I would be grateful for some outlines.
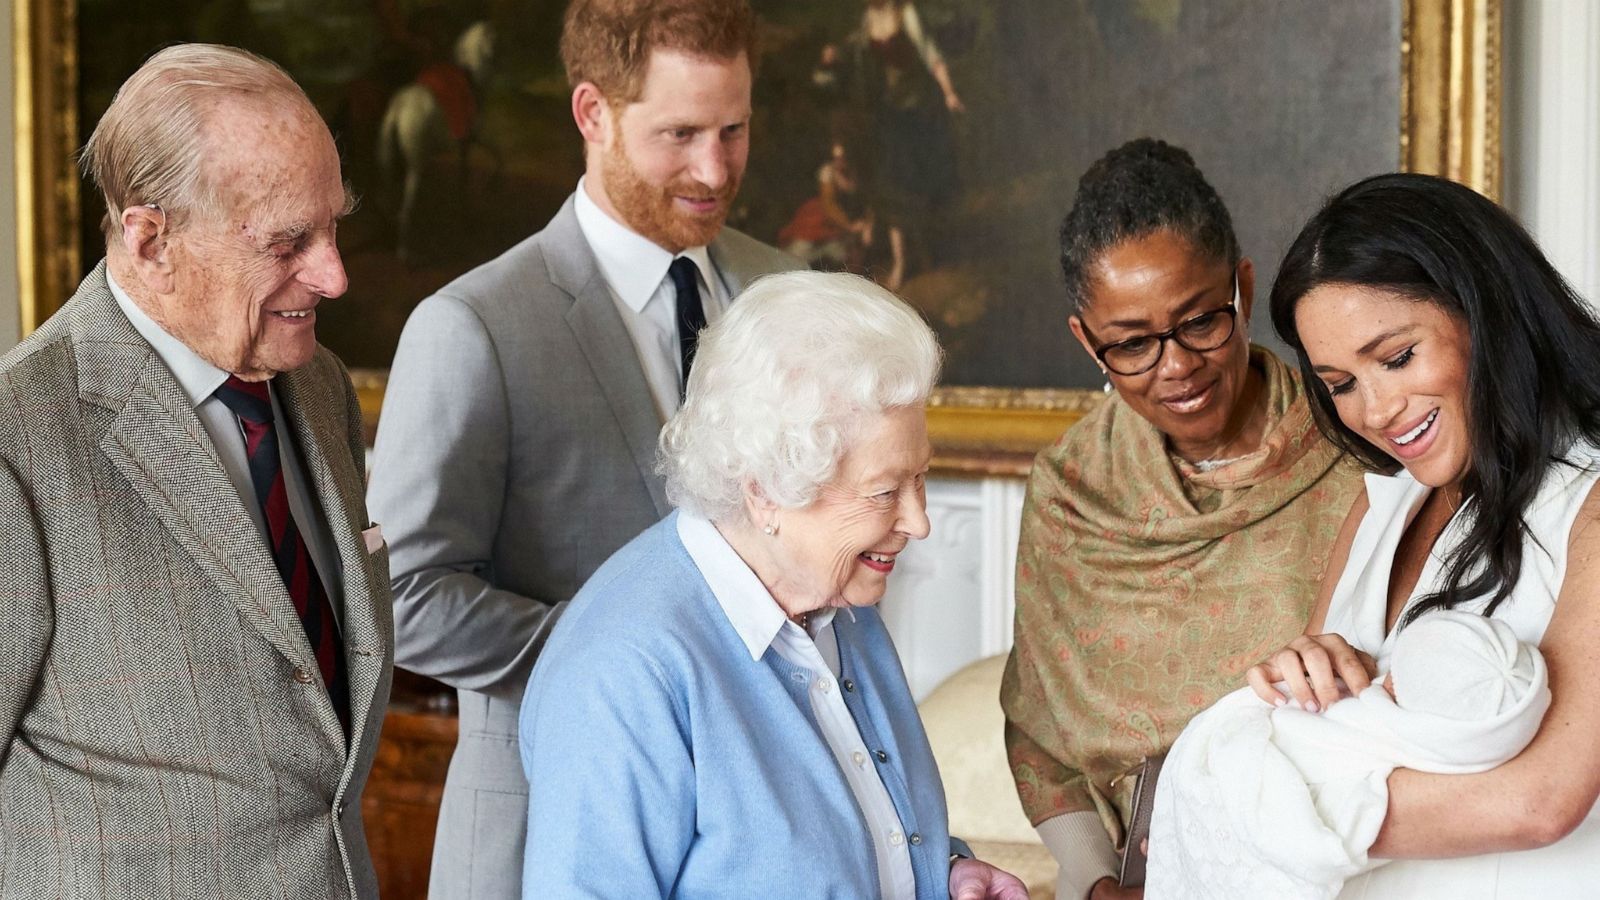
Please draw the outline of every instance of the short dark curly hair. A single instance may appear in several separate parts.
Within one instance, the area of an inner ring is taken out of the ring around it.
[[[1211,259],[1237,264],[1241,255],[1228,210],[1186,150],[1146,136],[1125,143],[1100,158],[1081,176],[1073,204],[1060,226],[1061,262],[1069,302],[1075,313],[1087,304],[1091,266],[1107,251],[1125,241],[1167,228],[1187,240],[1195,250]]]

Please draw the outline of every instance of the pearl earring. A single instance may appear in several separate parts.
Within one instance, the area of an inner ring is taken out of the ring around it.
[[[769,536],[775,536],[778,530],[776,525],[768,523],[763,529],[763,533]]]

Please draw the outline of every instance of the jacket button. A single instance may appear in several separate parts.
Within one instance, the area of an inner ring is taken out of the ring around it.
[[[296,667],[293,671],[292,676],[295,681],[302,684],[312,684],[315,680],[314,676],[304,668]]]
[[[888,754],[882,749],[875,751],[875,755],[880,763],[886,763],[888,760]]]
[[[913,845],[921,845],[922,839],[919,833],[914,833],[909,836],[909,843]]]

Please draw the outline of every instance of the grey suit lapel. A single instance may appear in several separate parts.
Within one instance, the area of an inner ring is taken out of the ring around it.
[[[744,270],[743,261],[725,238],[726,228],[707,248],[712,263],[730,301],[736,299],[754,276],[747,276]]]
[[[648,488],[658,515],[663,516],[671,510],[661,481],[654,473],[657,440],[662,426],[634,346],[577,220],[571,197],[545,230],[549,241],[545,255],[552,283],[575,300],[565,317],[624,434],[640,476]]]
[[[93,403],[99,397],[125,395],[120,412],[99,442],[102,450],[178,542],[237,605],[242,616],[290,661],[301,666],[314,659],[292,604],[266,548],[218,458],[210,440],[177,383],[155,353],[128,326],[128,336],[142,346],[143,361],[128,367],[135,380],[130,390],[120,391],[84,377],[80,384],[83,399]],[[129,355],[141,352],[129,345]],[[80,365],[80,377],[89,374]]]
[[[342,633],[347,669],[353,741],[362,737],[360,724],[367,720],[382,677],[390,628],[379,619],[391,612],[386,604],[373,602],[374,595],[383,593],[374,583],[374,574],[360,533],[366,526],[364,501],[360,494],[364,479],[351,458],[347,427],[340,410],[330,407],[326,386],[315,384],[314,363],[296,371],[284,373],[275,380],[311,483],[310,487],[327,522],[337,550],[342,608]],[[350,760],[358,756],[357,747],[351,745]]]
[[[75,322],[80,396],[83,401],[115,410],[117,415],[99,441],[100,448],[168,531],[239,610],[240,616],[294,666],[313,670],[317,664],[291,600],[267,548],[221,464],[211,440],[174,377],[147,342],[132,328],[107,289],[100,269],[85,282],[90,304],[81,310]],[[326,713],[333,729],[341,730],[330,703]]]

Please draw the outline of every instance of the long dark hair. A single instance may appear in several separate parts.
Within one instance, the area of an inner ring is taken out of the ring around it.
[[[1467,391],[1470,467],[1462,482],[1463,513],[1471,523],[1465,537],[1448,557],[1444,589],[1419,601],[1405,617],[1405,625],[1424,612],[1488,597],[1488,615],[1511,593],[1521,573],[1526,509],[1534,498],[1552,461],[1559,461],[1579,438],[1600,444],[1600,322],[1512,216],[1471,189],[1444,179],[1416,174],[1389,174],[1361,180],[1334,197],[1304,226],[1281,265],[1269,299],[1273,323],[1280,337],[1296,351],[1316,421],[1323,433],[1371,469],[1394,472],[1394,460],[1341,423],[1328,390],[1312,370],[1294,320],[1298,301],[1320,285],[1343,284],[1374,288],[1440,306],[1467,323],[1470,342]]]

